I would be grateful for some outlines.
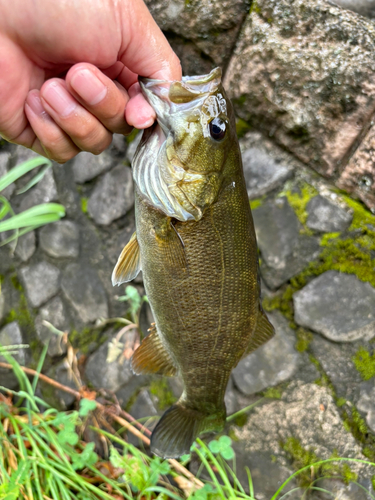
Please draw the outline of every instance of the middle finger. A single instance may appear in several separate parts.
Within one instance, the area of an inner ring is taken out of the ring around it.
[[[112,135],[104,126],[101,122],[82,106],[78,102],[69,92],[65,81],[57,78],[53,78],[44,83],[41,89],[40,94],[43,106],[47,112],[53,119],[69,136],[76,145],[82,150],[96,154],[100,153],[109,146],[112,140]]]

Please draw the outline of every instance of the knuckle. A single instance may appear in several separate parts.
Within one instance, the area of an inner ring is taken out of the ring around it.
[[[110,145],[112,141],[112,134],[106,134],[102,139],[92,144],[88,151],[95,155],[99,155],[101,153],[110,146]]]

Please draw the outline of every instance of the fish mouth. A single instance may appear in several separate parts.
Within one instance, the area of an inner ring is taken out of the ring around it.
[[[184,182],[191,182],[203,177],[200,173],[188,170],[178,156],[174,146],[174,128],[183,124],[185,115],[196,114],[201,121],[203,128],[208,128],[204,122],[206,116],[201,111],[204,102],[221,84],[221,69],[216,67],[210,74],[193,77],[183,77],[181,81],[168,81],[151,79],[140,77],[139,81],[143,96],[156,112],[156,121],[151,128],[145,130],[133,160],[133,178],[140,192],[153,206],[166,214],[181,221],[198,220],[202,217],[202,210],[193,204],[182,188]]]

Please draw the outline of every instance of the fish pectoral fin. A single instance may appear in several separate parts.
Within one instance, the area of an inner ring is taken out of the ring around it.
[[[188,407],[184,403],[177,402],[164,413],[152,433],[150,446],[153,453],[163,458],[177,458],[185,454],[190,453],[190,449],[196,438],[203,432],[220,431],[224,429],[226,415],[225,410],[209,415]]]
[[[136,233],[135,231],[127,244],[122,251],[119,257],[115,267],[112,274],[112,282],[113,286],[122,284],[122,283],[130,281],[136,277],[141,269],[140,251],[139,246],[137,239]]]
[[[151,329],[151,333],[142,341],[141,345],[137,348],[132,357],[132,368],[135,374],[159,374],[169,376],[173,376],[177,374],[177,369],[173,362],[171,357],[165,348],[154,325]]]
[[[268,319],[264,311],[260,305],[259,309],[256,327],[251,337],[247,348],[243,356],[246,356],[255,350],[259,347],[264,344],[274,336],[275,330],[273,326]]]
[[[163,249],[165,257],[164,263],[173,274],[183,277],[188,275],[188,265],[186,256],[184,243],[176,227],[172,222],[168,222],[168,229],[156,233],[156,239]]]

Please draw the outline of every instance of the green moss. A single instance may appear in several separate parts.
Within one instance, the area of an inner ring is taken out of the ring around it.
[[[254,12],[258,14],[259,15],[261,14],[261,10],[256,0],[253,0],[252,5],[251,3],[250,14],[252,14]]]
[[[16,320],[21,328],[29,329],[33,329],[34,319],[33,321],[33,316],[30,311],[25,297],[22,293],[19,302],[16,307],[11,309],[5,319],[5,324],[11,323]]]
[[[250,201],[250,204],[251,210],[255,210],[260,207],[263,203],[265,197],[263,195],[263,197],[255,199]]]
[[[127,143],[129,144],[134,141],[139,131],[138,129],[134,128],[133,129],[130,134],[125,137]]]
[[[236,130],[237,136],[239,139],[243,137],[250,129],[251,131],[251,126],[245,121],[240,118],[237,118],[236,121]]]
[[[299,186],[299,191],[288,190],[282,193],[281,194],[286,196],[289,203],[295,212],[297,217],[301,223],[304,227],[306,231],[311,232],[305,227],[308,215],[306,211],[306,207],[308,203],[312,198],[318,194],[317,190],[312,186],[304,182]]]
[[[10,280],[14,288],[18,291],[23,292],[23,288],[21,284],[18,279],[17,275],[12,275],[10,278]]]
[[[79,331],[73,329],[69,334],[69,340],[73,347],[77,349],[82,353],[85,354],[88,352],[89,346],[94,343],[98,346],[104,343],[106,339],[102,335],[102,329],[86,327]]]
[[[270,312],[276,309],[281,311],[284,316],[291,321],[293,321],[294,317],[292,298],[293,294],[298,288],[296,288],[292,285],[288,285],[284,291],[279,293],[272,297],[265,297],[262,302],[263,307],[266,311]]]
[[[327,233],[322,236],[320,243],[321,246],[329,246],[331,242],[332,239],[338,238],[341,234],[340,232],[336,232],[334,233]]]
[[[368,429],[366,424],[364,420],[361,416],[359,412],[353,404],[347,412],[346,410],[343,412],[344,426],[357,440],[363,443],[368,433]]]
[[[315,454],[314,450],[308,450],[303,447],[298,439],[294,437],[290,437],[282,444],[282,448],[289,453],[293,461],[293,467],[297,470],[309,466],[314,467],[314,474],[308,469],[300,474],[298,477],[299,484],[306,487],[310,485],[314,478],[323,477],[341,476],[347,484],[352,481],[356,481],[359,476],[351,470],[349,465],[345,463],[329,463],[317,466],[313,466],[322,459]],[[335,451],[330,458],[339,458],[337,451]]]
[[[310,332],[302,328],[298,328],[296,332],[297,340],[295,347],[298,352],[305,352],[308,348],[313,339],[313,334]]]
[[[241,413],[235,418],[233,422],[236,426],[241,427],[242,427],[246,424],[248,419],[248,415],[245,413]]]
[[[336,401],[336,403],[339,408],[341,407],[347,402],[345,398],[340,397],[340,399],[339,397]]]
[[[82,197],[81,200],[81,211],[85,214],[87,214],[88,210],[88,198],[86,197]]]
[[[157,397],[158,401],[158,405],[161,410],[163,410],[169,407],[174,403],[175,403],[176,399],[171,390],[166,379],[164,377],[159,379],[155,379],[151,382],[150,389],[151,394]]]
[[[358,372],[360,373],[364,381],[368,380],[375,375],[375,351],[372,354],[363,347],[360,347],[352,359]]]
[[[281,399],[282,395],[282,390],[281,392],[280,388],[275,387],[271,387],[264,391],[263,396],[267,398],[280,399]]]

